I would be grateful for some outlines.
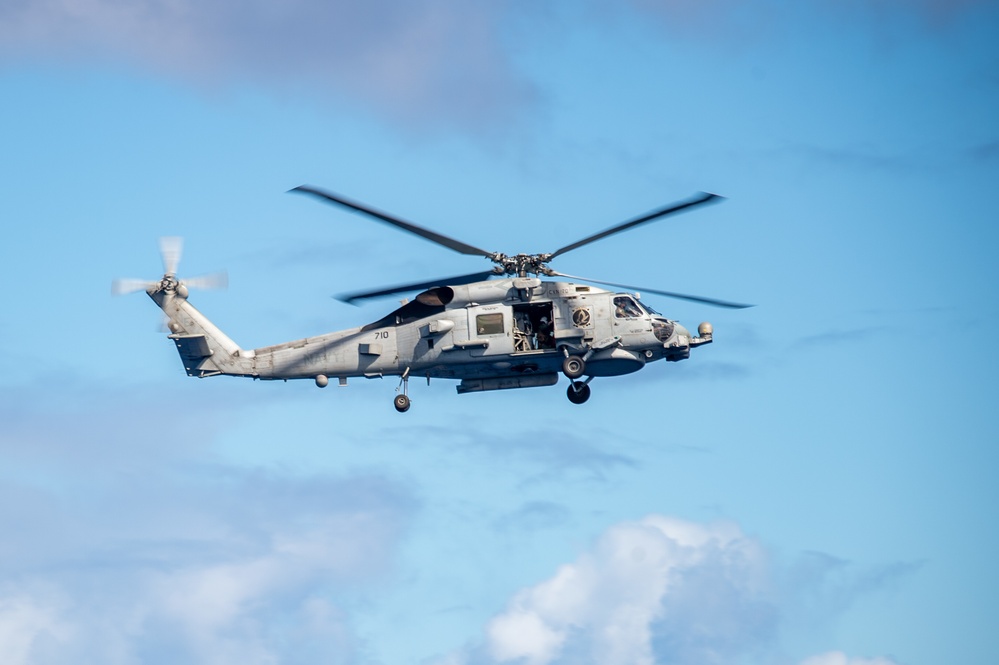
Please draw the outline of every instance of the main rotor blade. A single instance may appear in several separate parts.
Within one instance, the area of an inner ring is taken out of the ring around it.
[[[496,275],[493,271],[482,272],[444,278],[424,282],[392,286],[375,291],[344,294],[335,297],[339,300],[355,305],[356,301],[407,292],[416,291],[422,291],[433,287],[462,285],[484,280]]]
[[[716,299],[692,295],[616,283],[569,275],[552,271],[551,275],[598,284],[622,288],[632,291],[645,292],[652,293],[672,298],[705,304],[712,306],[734,309],[740,309],[753,307],[756,305],[738,303]]]
[[[332,193],[305,184],[289,191],[309,194],[387,223],[463,254],[492,257],[494,253],[475,247],[422,227],[366,205]]]
[[[549,260],[559,255],[614,234],[627,230],[645,223],[707,203],[723,200],[725,198],[718,195],[705,192],[701,192],[689,199],[668,205],[631,220],[624,222],[559,249],[552,253]]]

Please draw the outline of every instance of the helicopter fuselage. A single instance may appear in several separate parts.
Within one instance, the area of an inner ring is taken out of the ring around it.
[[[657,360],[677,361],[689,357],[690,348],[711,341],[710,324],[701,324],[697,338],[681,325],[644,306],[634,293],[615,293],[592,286],[527,277],[430,288],[381,319],[361,327],[250,350],[240,349],[189,303],[185,294],[151,287],[147,292],[169,316],[168,326],[189,376],[235,375],[265,380],[312,379],[322,388],[335,378],[343,386],[352,377],[378,378],[383,376],[418,377],[459,380],[458,393],[554,385],[561,371],[571,378],[616,376],[634,372]],[[567,371],[566,358],[582,361]]]

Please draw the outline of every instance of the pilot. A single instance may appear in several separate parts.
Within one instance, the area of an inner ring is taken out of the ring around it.
[[[621,318],[633,318],[641,316],[641,313],[631,299],[627,297],[619,296],[614,299],[616,317]]]

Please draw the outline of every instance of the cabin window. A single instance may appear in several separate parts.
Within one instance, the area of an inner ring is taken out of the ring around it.
[[[476,330],[478,335],[485,335],[504,334],[503,313],[499,313],[481,314],[476,316]]]

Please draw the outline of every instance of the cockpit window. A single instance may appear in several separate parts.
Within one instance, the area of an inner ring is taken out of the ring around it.
[[[614,299],[615,313],[615,317],[620,318],[634,318],[643,316],[642,311],[632,298],[625,296],[616,296]]]

